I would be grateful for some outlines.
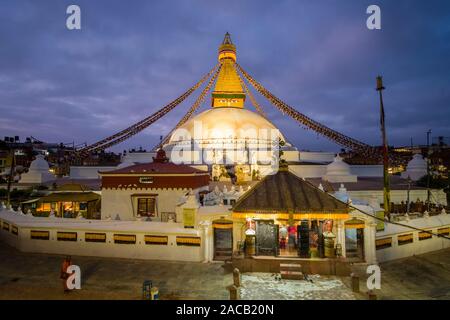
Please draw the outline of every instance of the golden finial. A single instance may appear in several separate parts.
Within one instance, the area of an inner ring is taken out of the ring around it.
[[[222,59],[232,59],[235,63],[236,59],[236,48],[234,44],[232,43],[230,33],[226,32],[224,39],[222,43],[219,48],[219,53],[218,60],[222,62]]]

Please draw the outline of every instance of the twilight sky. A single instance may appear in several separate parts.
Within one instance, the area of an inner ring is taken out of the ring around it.
[[[154,112],[178,96],[194,83],[216,63],[218,46],[228,30],[238,51],[238,62],[263,85],[294,108],[338,131],[370,144],[380,144],[378,98],[375,89],[375,76],[382,74],[387,88],[384,94],[389,144],[409,145],[411,136],[414,143],[425,143],[427,130],[431,128],[433,137],[442,136],[450,137],[450,4],[449,0],[343,1],[291,1],[245,0],[165,1],[2,0],[0,6],[0,137],[20,135],[22,139],[30,135],[48,142],[92,143],[118,131]],[[258,99],[270,118],[299,149],[320,150],[339,150],[338,146],[298,126],[295,121],[284,116],[262,99]],[[145,131],[111,150],[118,151],[134,147],[150,148],[179,120],[192,103],[190,99]],[[74,3],[81,7],[82,30],[69,31],[66,27],[66,7]],[[366,25],[366,8],[372,4],[380,5],[382,12],[382,30],[367,30]],[[208,97],[201,110],[208,108],[210,101]]]

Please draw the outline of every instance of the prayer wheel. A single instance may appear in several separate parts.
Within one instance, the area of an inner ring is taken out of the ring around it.
[[[334,245],[335,241],[335,237],[332,233],[328,233],[325,235],[324,233],[324,254],[326,258],[334,258],[335,256],[335,250]]]
[[[256,237],[253,235],[247,235],[245,241],[245,255],[248,256],[254,256],[256,253]]]

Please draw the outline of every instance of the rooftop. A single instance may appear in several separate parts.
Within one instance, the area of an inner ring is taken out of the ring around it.
[[[163,163],[159,163],[153,162],[151,163],[138,164],[110,171],[98,172],[102,175],[105,174],[109,175],[120,174],[179,174],[206,174],[208,172],[194,168],[188,165],[180,164],[168,163],[170,162]]]
[[[270,213],[348,213],[348,205],[338,200],[307,181],[300,178],[288,171],[280,170],[276,174],[267,176],[252,188],[240,198],[233,208],[233,212]]]

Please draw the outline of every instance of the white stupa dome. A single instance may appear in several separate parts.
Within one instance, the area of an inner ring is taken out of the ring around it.
[[[402,178],[406,178],[410,177],[412,181],[416,181],[418,180],[422,177],[427,174],[427,161],[423,157],[421,154],[415,154],[412,159],[408,162],[407,166],[406,171],[401,174]]]
[[[421,154],[415,154],[411,160],[409,162],[407,166],[407,169],[408,171],[417,170],[425,171],[426,173],[427,167],[427,163],[426,161]]]
[[[31,162],[29,169],[29,171],[43,171],[48,172],[49,168],[48,162],[44,159],[44,156],[39,154],[39,155],[36,156],[36,159]]]
[[[31,162],[28,172],[21,175],[20,183],[30,183],[39,184],[45,182],[52,181],[56,178],[49,172],[49,166],[47,161],[45,160],[43,155],[37,155],[35,160]]]
[[[342,160],[342,159],[338,154],[334,159],[334,161],[327,165],[326,170],[326,174],[329,175],[350,175],[350,166]]]
[[[331,163],[326,166],[326,173],[323,177],[323,179],[332,182],[357,182],[357,176],[351,174],[351,170],[349,165],[343,161],[339,154],[338,154]]]
[[[279,130],[270,121],[258,114],[249,110],[243,108],[221,107],[216,107],[203,112],[188,121],[172,134],[168,144],[173,144],[181,142],[189,142],[193,139],[198,143],[227,143],[231,140],[248,140],[257,139],[258,141],[271,139],[270,132],[272,130]],[[261,137],[259,130],[265,131],[268,137]],[[283,135],[278,131],[276,135],[284,141],[286,141]]]

